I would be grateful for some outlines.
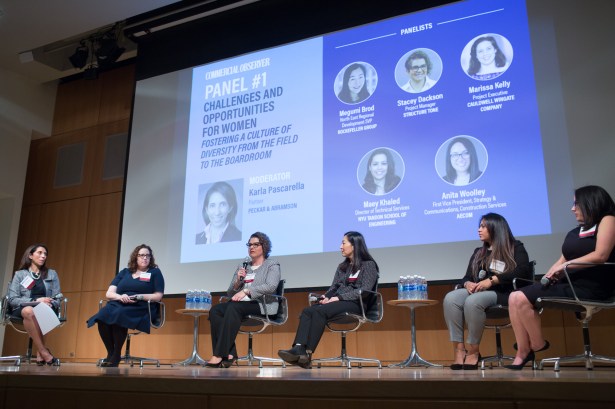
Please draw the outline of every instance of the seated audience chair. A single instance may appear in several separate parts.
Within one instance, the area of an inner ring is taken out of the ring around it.
[[[264,332],[270,326],[280,326],[286,323],[288,316],[288,303],[284,293],[285,280],[281,279],[277,287],[275,294],[265,296],[259,300],[264,310],[267,311],[267,303],[271,303],[273,300],[277,300],[278,304],[277,314],[265,315],[258,314],[246,316],[242,321],[239,333],[248,335],[248,350],[246,355],[237,358],[237,363],[240,361],[247,361],[248,365],[252,365],[253,361],[258,361],[260,369],[263,367],[263,362],[281,363],[283,367],[287,367],[283,359],[267,357],[255,356],[253,352],[253,335]],[[220,302],[228,301],[228,297],[221,297]]]
[[[27,334],[27,332],[23,326],[23,319],[11,316],[11,310],[9,302],[9,297],[8,293],[3,297],[0,312],[1,318],[1,324],[6,327],[9,326],[20,333]],[[31,363],[32,355],[33,343],[31,338],[28,338],[28,343],[25,355],[20,355],[0,357],[0,362],[9,361],[14,361],[15,366],[20,366],[22,360],[25,360],[29,364]],[[60,322],[60,326],[63,326],[67,320],[67,307],[68,299],[64,297],[60,299],[60,307],[58,310],[58,318]]]
[[[327,327],[331,332],[341,333],[341,353],[338,357],[313,359],[311,364],[316,364],[320,368],[322,363],[331,362],[340,362],[341,366],[345,366],[349,369],[352,369],[351,362],[357,362],[359,368],[364,363],[369,362],[378,364],[378,368],[382,368],[381,360],[373,358],[368,358],[352,357],[347,354],[346,343],[346,338],[348,333],[357,331],[364,323],[377,323],[381,321],[383,317],[383,301],[382,296],[377,290],[377,283],[372,291],[366,290],[362,290],[359,300],[361,306],[362,314],[344,313],[331,318],[327,323]],[[307,300],[311,303],[322,295],[310,293]]]
[[[128,332],[126,341],[125,354],[120,358],[120,362],[123,361],[133,367],[135,362],[138,361],[141,368],[143,368],[145,362],[155,363],[157,367],[160,367],[159,359],[142,357],[132,356],[130,352],[131,341],[132,337],[141,334],[141,331],[128,329]],[[147,301],[150,323],[151,328],[160,329],[165,324],[166,314],[165,305],[162,301],[158,302],[154,301]],[[152,303],[158,304],[158,313],[153,315],[152,311]],[[99,302],[99,310],[108,301],[102,298]],[[99,366],[105,361],[104,357],[98,360],[97,366]]]
[[[583,362],[587,370],[592,370],[594,361],[610,363],[615,363],[615,357],[611,357],[594,354],[591,349],[589,327],[589,323],[594,314],[601,310],[615,308],[615,294],[609,299],[600,301],[579,299],[570,278],[570,274],[574,274],[574,272],[569,273],[567,267],[563,269],[565,278],[570,284],[574,298],[546,297],[539,298],[536,303],[536,307],[541,311],[545,308],[552,308],[571,311],[575,313],[577,320],[581,323],[584,345],[584,352],[581,354],[570,356],[547,358],[541,360],[537,369],[543,369],[545,363],[554,363],[554,371],[560,371],[560,363]],[[615,274],[615,263],[587,263],[575,262],[568,265],[598,266],[602,265],[607,266],[611,274]]]
[[[485,310],[487,320],[484,328],[494,329],[495,331],[496,354],[491,356],[484,357],[481,361],[481,369],[484,370],[486,363],[492,363],[496,362],[498,367],[503,367],[503,360],[514,360],[514,356],[504,355],[502,347],[501,336],[501,329],[512,327],[509,318],[508,306],[499,304],[489,307]],[[530,261],[531,273],[531,280],[520,279],[522,280],[514,279],[513,284],[515,289],[534,282],[536,261]]]

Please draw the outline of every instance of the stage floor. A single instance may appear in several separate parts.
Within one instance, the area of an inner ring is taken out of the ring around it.
[[[382,368],[368,367],[348,369],[337,367],[326,367],[308,370],[297,367],[266,366],[260,370],[257,366],[242,366],[225,369],[213,369],[196,366],[185,367],[173,367],[169,365],[139,367],[122,365],[118,368],[98,368],[94,364],[65,363],[58,367],[39,367],[33,364],[19,366],[0,365],[0,379],[3,407],[25,408],[23,400],[34,386],[43,393],[46,408],[60,408],[81,407],[86,401],[89,408],[108,407],[108,399],[129,399],[139,403],[133,406],[175,407],[179,404],[198,404],[199,408],[246,407],[258,402],[276,407],[309,408],[348,407],[371,408],[406,407],[413,403],[413,408],[456,407],[491,407],[496,403],[499,408],[613,408],[615,400],[615,367],[598,367],[591,371],[578,367],[563,367],[560,372],[554,372],[552,366],[540,371],[527,368],[521,371],[513,371],[502,368],[468,371],[452,371],[446,368]],[[42,403],[34,399],[32,407]]]

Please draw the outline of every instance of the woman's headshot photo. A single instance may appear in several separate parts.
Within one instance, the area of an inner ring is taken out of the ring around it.
[[[355,62],[343,68],[336,77],[334,88],[335,93],[340,101],[347,104],[356,104],[364,101],[369,98],[376,88],[377,84],[377,74],[373,66],[364,62]]]
[[[217,182],[211,185],[199,185],[199,200],[202,205],[202,219],[204,223],[202,231],[196,235],[195,244],[212,244],[222,242],[227,242],[238,241],[242,239],[241,233],[236,224],[236,218],[238,211],[238,202],[235,190],[231,184],[226,182]],[[206,192],[203,199],[201,199],[205,190]]]
[[[487,166],[487,152],[485,147],[478,139],[465,135],[461,135],[450,139],[441,145],[436,155],[436,170],[442,179],[451,185],[460,186],[464,186],[472,183],[481,177]]]
[[[506,38],[497,34],[484,34],[471,40],[464,48],[461,57],[461,65],[466,74],[472,78],[478,80],[490,80],[498,77],[506,71],[512,62],[513,56],[513,51],[512,46]]]
[[[397,188],[403,178],[405,167],[402,157],[398,152],[388,148],[380,147],[369,152],[364,156],[360,162],[357,172],[358,181],[362,188],[367,192],[374,195],[383,195],[391,192]]]
[[[435,51],[424,48],[412,50],[407,53],[398,61],[395,71],[395,80],[402,90],[411,93],[421,93],[430,89],[435,85],[442,75],[442,60]]]

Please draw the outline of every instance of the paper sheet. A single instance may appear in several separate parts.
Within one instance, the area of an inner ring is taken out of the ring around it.
[[[37,320],[41,330],[42,334],[45,335],[56,327],[60,325],[60,322],[56,314],[53,309],[46,304],[41,302],[33,308],[35,316]]]

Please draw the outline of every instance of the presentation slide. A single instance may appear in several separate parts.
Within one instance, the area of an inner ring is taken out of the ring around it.
[[[481,215],[492,211],[506,216],[516,236],[536,236],[552,234],[546,171],[528,18],[524,0],[469,0],[390,19],[145,80],[137,84],[129,160],[122,240],[122,261],[138,243],[149,237],[163,270],[170,293],[182,293],[191,288],[225,291],[235,267],[245,257],[248,238],[254,231],[263,231],[273,239],[272,257],[280,258],[288,287],[327,286],[340,259],[338,250],[344,231],[361,231],[373,253],[404,259],[409,250],[453,243],[451,254],[463,254],[454,270],[435,267],[436,272],[421,272],[429,279],[460,278],[473,248],[480,246],[476,232]],[[137,188],[147,177],[169,182],[156,190],[156,200],[148,201],[153,226],[132,221],[137,213],[142,220],[144,199]],[[152,155],[138,141],[160,137],[158,168],[152,175]],[[421,273],[390,268],[382,273],[381,282],[395,282],[400,274]],[[314,274],[309,265],[319,267]]]

